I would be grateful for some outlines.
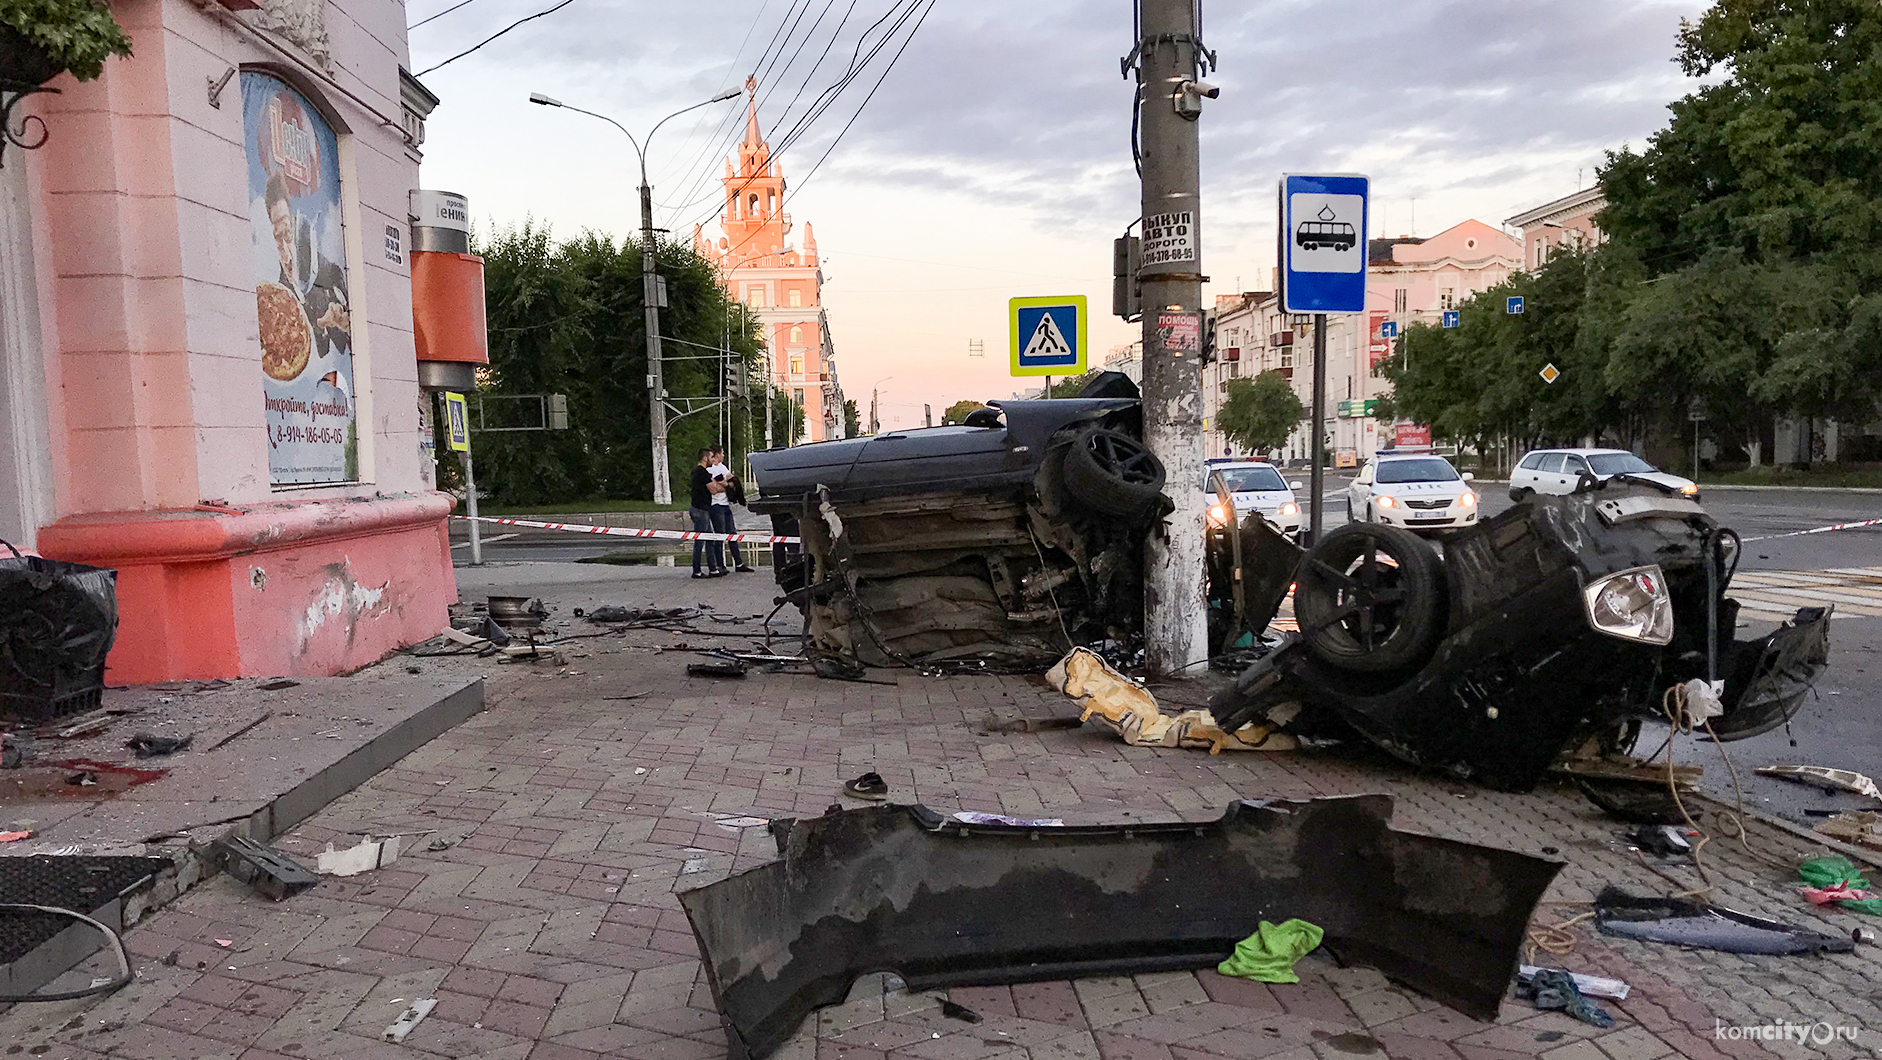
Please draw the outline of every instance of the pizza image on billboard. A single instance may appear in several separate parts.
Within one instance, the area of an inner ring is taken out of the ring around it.
[[[262,351],[262,366],[265,374],[274,380],[291,381],[300,376],[310,362],[313,345],[313,335],[301,300],[287,287],[275,282],[263,282],[257,286],[258,318]]]

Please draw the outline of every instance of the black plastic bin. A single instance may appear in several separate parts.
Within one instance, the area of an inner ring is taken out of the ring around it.
[[[113,642],[118,620],[114,570],[21,555],[12,545],[0,542],[12,556],[0,556],[0,719],[38,723],[93,709],[100,703],[106,657]]]

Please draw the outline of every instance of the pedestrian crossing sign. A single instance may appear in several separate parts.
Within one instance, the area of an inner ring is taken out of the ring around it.
[[[1011,376],[1068,376],[1084,374],[1087,367],[1087,339],[1086,330],[1087,300],[1085,295],[1015,297],[1008,303],[1011,343]]]

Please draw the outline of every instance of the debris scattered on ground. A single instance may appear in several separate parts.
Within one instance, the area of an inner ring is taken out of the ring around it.
[[[1826,836],[1872,849],[1882,849],[1882,814],[1874,811],[1851,811],[1837,812],[1831,811],[1835,814],[1815,826],[1816,830]]]
[[[1658,782],[1630,779],[1573,777],[1574,783],[1583,795],[1610,817],[1623,822],[1653,826],[1682,824],[1684,820],[1678,801],[1674,798],[1665,782],[1663,766]],[[1691,791],[1688,785],[1676,779],[1684,791]]]
[[[33,830],[27,829],[26,830],[8,831],[0,832],[0,843],[21,841],[30,838],[35,834]]]
[[[744,663],[737,659],[721,659],[712,661],[693,663],[686,667],[687,676],[723,678],[744,678],[747,672]]]
[[[145,758],[169,755],[189,748],[194,738],[194,733],[178,737],[159,736],[149,733],[139,732],[127,741],[125,746],[133,751],[138,758]]]
[[[988,715],[982,726],[989,732],[1000,733],[1021,733],[1080,728],[1084,723],[1082,717],[1031,717],[1003,714],[996,712]]]
[[[101,710],[70,719],[60,725],[42,727],[34,734],[42,738],[57,739],[73,739],[96,734],[108,728],[114,720],[113,713]]]
[[[438,1004],[438,1000],[434,998],[426,998],[413,1001],[382,1034],[382,1039],[387,1042],[402,1043],[411,1032]]]
[[[1059,818],[1032,819],[1011,817],[1004,815],[972,811],[957,811],[951,815],[951,819],[968,824],[996,824],[1017,827],[1064,827],[1064,820]]]
[[[233,940],[216,938],[212,940],[216,945],[222,948],[232,948],[234,944]]]
[[[487,610],[489,619],[504,630],[527,630],[540,626],[547,617],[548,611],[539,599],[523,596],[494,596],[487,597]]]
[[[1545,1011],[1562,1011],[1582,1022],[1604,1029],[1612,1026],[1615,1021],[1612,1015],[1583,995],[1575,978],[1565,971],[1553,969],[1541,969],[1518,985],[1517,996],[1532,1001],[1537,1009]]]
[[[613,605],[604,605],[584,614],[578,609],[575,613],[577,617],[585,617],[588,621],[607,624],[641,622],[687,620],[698,617],[701,612],[696,608],[677,607],[664,609],[652,608],[630,608]]]
[[[99,782],[96,773],[88,770],[83,770],[66,777],[65,782],[68,785],[85,787],[94,786]]]
[[[1882,792],[1869,777],[1852,771],[1827,767],[1804,765],[1774,765],[1759,768],[1755,771],[1761,775],[1772,776],[1800,783],[1809,784],[1828,790],[1838,790],[1876,799],[1882,800]]]
[[[296,687],[300,685],[299,681],[287,678],[279,678],[258,684],[258,689],[266,691],[273,691]]]
[[[1585,996],[1607,998],[1617,1000],[1625,1000],[1630,992],[1629,984],[1622,980],[1579,973],[1569,973],[1580,992]],[[1520,965],[1518,971],[1519,981],[1526,981],[1545,969],[1538,966]]]
[[[1635,846],[1642,850],[1660,857],[1679,857],[1690,856],[1693,852],[1693,846],[1688,840],[1686,830],[1672,825],[1642,825],[1629,835],[1629,841]]]
[[[400,837],[394,836],[378,840],[367,839],[352,847],[336,851],[330,842],[324,851],[317,855],[315,871],[323,875],[347,877],[389,865],[397,860],[401,846]]]
[[[729,1057],[760,1060],[784,1042],[812,1010],[843,1001],[857,975],[896,968],[911,991],[1026,981],[1047,965],[1073,977],[1211,968],[1259,925],[1264,909],[1310,910],[1327,946],[1476,1019],[1495,1019],[1539,900],[1562,866],[1527,854],[1392,829],[1390,796],[1367,795],[1342,798],[1234,802],[1218,820],[1045,827],[964,824],[922,806],[879,805],[772,824],[780,858],[679,894],[700,949],[714,1002],[725,1018]]]
[[[273,711],[263,714],[236,730],[223,737],[207,749],[211,751],[217,750],[256,728],[274,716]]]
[[[1232,955],[1218,964],[1216,970],[1220,975],[1273,983],[1299,983],[1300,979],[1293,969],[1297,962],[1320,945],[1324,936],[1324,929],[1301,919],[1291,919],[1277,925],[1262,919],[1255,933],[1237,943]]]
[[[1842,856],[1817,856],[1804,860],[1799,868],[1799,875],[1805,885],[1797,889],[1809,902],[1819,906],[1834,903],[1839,907],[1871,915],[1882,915],[1882,897],[1871,890],[1872,885],[1852,862]]]
[[[887,797],[888,787],[885,780],[876,772],[868,772],[843,784],[844,793],[856,798],[870,800],[881,800]]]
[[[1098,653],[1078,646],[1047,671],[1046,683],[1077,701],[1083,707],[1080,722],[1096,717],[1132,746],[1207,748],[1212,755],[1224,750],[1289,751],[1299,748],[1297,739],[1277,730],[1286,721],[1275,721],[1271,712],[1271,724],[1248,723],[1232,734],[1222,731],[1208,710],[1194,709],[1174,715],[1163,714],[1151,693],[1114,670]]]
[[[19,769],[28,761],[36,757],[36,752],[31,741],[26,740],[15,734],[0,734],[0,769]]]
[[[209,860],[220,869],[239,881],[246,883],[259,894],[278,902],[316,886],[319,882],[318,877],[277,849],[240,836],[226,836],[212,844],[209,851]]]
[[[972,1024],[981,1023],[983,1018],[975,1011],[945,998],[941,1002],[941,1013],[944,1017],[958,1020]]]
[[[602,697],[603,701],[629,701],[641,698],[651,694],[651,690],[647,690],[625,695]]]
[[[1827,935],[1805,928],[1717,906],[1679,898],[1635,897],[1608,885],[1595,899],[1595,923],[1602,933],[1639,940],[1736,953],[1775,955],[1809,955],[1848,952],[1855,948],[1851,938]]]

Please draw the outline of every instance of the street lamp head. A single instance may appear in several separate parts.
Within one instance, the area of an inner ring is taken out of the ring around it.
[[[556,99],[541,93],[531,93],[529,98],[530,102],[535,104],[556,107],[561,107],[565,105],[562,102]]]
[[[713,97],[708,101],[713,103],[730,100],[736,98],[742,94],[742,90],[734,88],[735,89],[728,89]]]

